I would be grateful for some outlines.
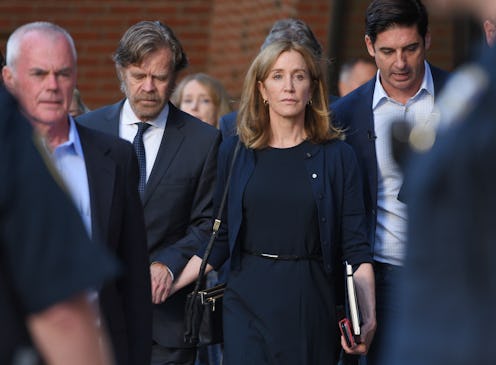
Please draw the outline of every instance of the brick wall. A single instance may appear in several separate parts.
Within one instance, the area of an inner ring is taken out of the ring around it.
[[[239,98],[245,74],[251,62],[258,52],[265,38],[273,24],[276,20],[291,17],[297,17],[309,24],[320,42],[325,46],[327,35],[327,30],[329,22],[329,0],[314,0],[310,1],[300,0],[242,0],[238,1],[226,0],[215,0],[212,18],[212,28],[209,60],[206,66],[208,72],[221,80],[235,101]]]
[[[121,1],[107,0],[45,0],[41,1],[21,0],[1,0],[0,5],[0,48],[4,51],[7,38],[11,31],[23,23],[38,20],[52,21],[66,28],[74,37],[79,55],[78,63],[79,73],[78,84],[84,99],[91,109],[116,101],[122,97],[111,57],[121,36],[129,26],[141,20],[161,20],[170,26],[181,40],[190,60],[190,66],[184,73],[207,72],[221,80],[235,101],[239,97],[245,73],[251,61],[257,52],[274,21],[288,17],[298,17],[309,24],[324,47],[325,51],[329,51],[329,38],[334,0],[133,0]],[[342,39],[337,64],[350,57],[365,54],[363,39],[363,15],[369,0],[347,0],[348,12],[339,35]],[[433,62],[447,68],[452,68],[453,37],[450,22],[432,20],[433,48],[429,55]]]

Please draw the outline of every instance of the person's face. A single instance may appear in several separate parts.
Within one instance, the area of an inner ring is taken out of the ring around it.
[[[196,117],[205,122],[214,126],[217,124],[216,115],[216,108],[207,88],[196,80],[190,80],[184,87],[181,100],[180,109]]]
[[[69,109],[69,113],[72,117],[76,117],[80,115],[84,112],[80,107],[76,98],[74,97],[73,96]]]
[[[278,118],[298,120],[304,123],[305,109],[307,104],[311,98],[312,86],[311,77],[306,63],[302,55],[296,51],[292,50],[281,53],[271,68],[267,77],[263,82],[259,82],[258,87],[263,99],[267,101],[271,120]]]
[[[339,82],[339,88],[340,96],[346,95],[360,86],[371,79],[376,73],[377,69],[373,64],[365,62],[359,61],[350,71],[350,73],[346,82]]]
[[[123,89],[136,116],[142,121],[148,121],[156,118],[160,113],[169,99],[175,79],[175,75],[172,66],[172,51],[168,48],[162,48],[146,55],[140,65],[130,65],[124,68],[119,69]]]
[[[6,85],[17,98],[23,110],[33,122],[45,124],[63,123],[67,121],[68,112],[76,82],[77,73],[75,60],[69,44],[63,35],[48,35],[33,31],[26,34],[21,41],[19,56],[13,68],[4,67],[4,76]]]
[[[491,20],[485,20],[483,24],[487,44],[491,47],[493,47],[496,43],[496,23]]]
[[[369,54],[375,58],[376,64],[380,71],[380,77],[381,83],[388,95],[399,102],[405,102],[411,97],[415,95],[422,83],[425,69],[424,62],[426,55],[426,51],[430,46],[430,35],[427,34],[424,41],[418,32],[416,25],[410,27],[402,26],[395,26],[378,34],[374,45],[370,38],[366,35],[365,40]]]

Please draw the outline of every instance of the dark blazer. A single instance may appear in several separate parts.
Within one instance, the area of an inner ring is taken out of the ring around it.
[[[138,364],[149,363],[151,354],[151,291],[146,242],[146,236],[143,212],[137,188],[138,178],[138,165],[132,145],[126,141],[77,125],[85,160],[90,196],[92,227],[92,236],[94,240],[104,242],[119,259],[123,266],[122,275],[115,280],[105,285],[99,292],[99,297],[102,314],[106,321],[118,364]]]
[[[225,139],[236,134],[236,125],[237,111],[233,111],[220,117],[219,122],[219,128],[221,132],[223,139]]]
[[[373,248],[375,237],[377,194],[378,177],[376,149],[375,144],[375,132],[372,105],[376,80],[376,76],[369,81],[349,94],[341,98],[331,105],[331,111],[333,115],[333,124],[344,129],[346,134],[346,142],[352,146],[357,156],[360,169],[362,174],[366,212],[369,226],[369,239]],[[430,65],[434,83],[435,94],[439,93],[448,77],[448,73]]]
[[[318,213],[322,254],[326,273],[336,275],[342,272],[341,260],[342,256],[351,263],[371,262],[370,249],[366,235],[367,231],[363,205],[361,179],[355,156],[351,148],[343,142],[337,140],[321,145],[312,145],[305,154],[301,156],[305,163],[312,188]],[[238,238],[243,218],[242,200],[246,186],[255,168],[255,155],[253,150],[242,146],[237,157],[228,194],[227,209],[216,243],[213,248],[209,261],[214,267],[218,267],[231,255],[231,269],[240,269],[240,247]],[[224,141],[219,152],[218,182],[214,199],[216,203],[220,202],[232,157],[233,150],[238,138],[234,136]]]
[[[221,138],[218,130],[190,115],[181,111],[169,103],[169,113],[164,134],[157,157],[145,189],[142,203],[144,208],[149,258],[149,262],[158,261],[168,266],[172,273],[177,277],[191,257],[196,253],[210,233],[212,225],[213,208],[212,199],[216,174],[218,144]],[[191,345],[184,343],[184,309],[186,294],[192,290],[190,285],[171,297],[164,304],[154,305],[153,318],[153,340],[165,347],[186,347]],[[120,114],[124,100],[115,104],[84,114],[78,118],[79,123],[115,135],[119,135],[119,126]]]

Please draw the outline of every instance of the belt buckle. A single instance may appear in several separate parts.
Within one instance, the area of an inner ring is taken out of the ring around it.
[[[279,255],[275,254],[272,254],[262,253],[259,255],[266,258],[277,259],[279,258]]]

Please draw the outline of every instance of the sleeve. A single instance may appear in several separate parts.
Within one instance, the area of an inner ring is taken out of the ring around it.
[[[197,185],[195,189],[189,216],[189,221],[185,235],[170,245],[158,250],[151,256],[150,261],[158,261],[169,267],[173,274],[177,277],[191,257],[195,255],[205,240],[207,240],[212,227],[213,205],[213,194],[216,180],[217,160],[218,150],[221,137],[218,131],[212,141],[209,151],[206,155],[201,173]]]
[[[222,143],[219,152],[217,168],[217,181],[213,198],[214,206],[215,218],[218,217],[221,202],[224,191],[226,187],[228,173],[231,166],[231,163],[235,146],[238,139],[237,137],[230,137]],[[228,239],[228,224],[227,215],[228,197],[224,206],[221,218],[221,224],[211,252],[207,262],[213,266],[217,271],[226,261],[230,255]],[[200,257],[204,257],[208,244],[207,240],[197,254]]]
[[[117,262],[103,246],[92,242],[87,235],[79,216],[71,201],[58,185],[43,160],[32,139],[31,127],[17,112],[8,113],[2,108],[1,132],[2,160],[1,166],[2,186],[0,194],[1,215],[0,228],[3,261],[7,272],[11,273],[13,289],[25,313],[34,313],[88,289],[100,287],[104,281],[114,276],[117,271]],[[7,123],[9,128],[4,128]]]
[[[344,260],[353,265],[357,265],[366,262],[372,262],[372,257],[370,245],[367,238],[367,228],[364,204],[364,199],[360,172],[354,152],[351,148],[343,143],[343,153],[342,161],[343,181],[342,214],[341,229]]]

